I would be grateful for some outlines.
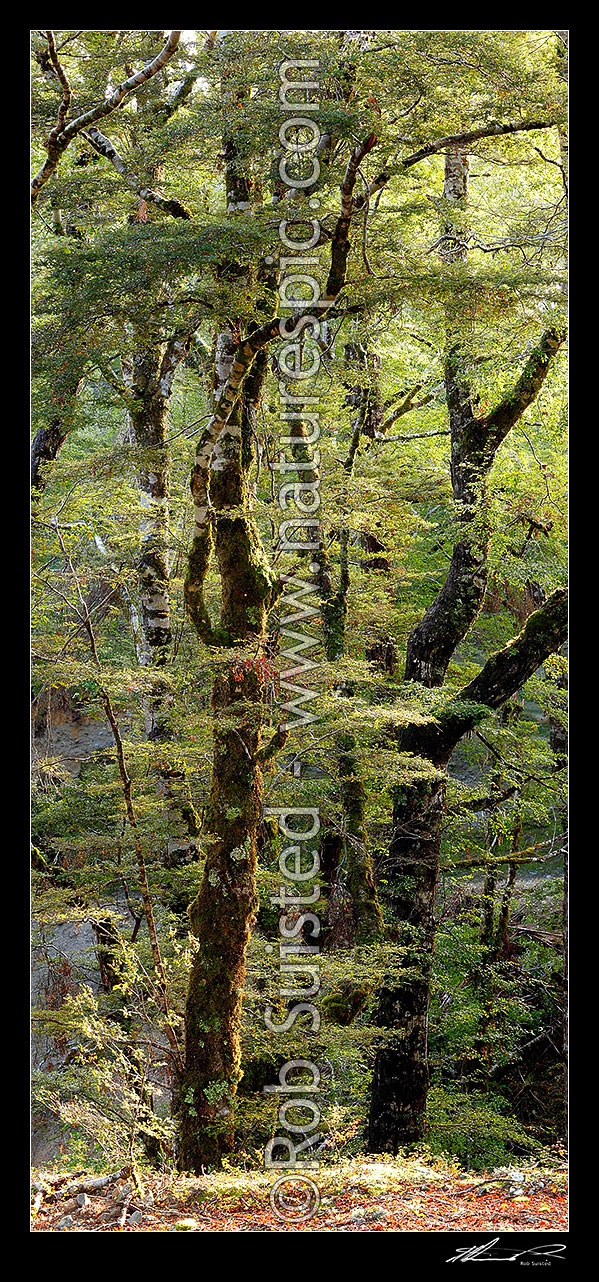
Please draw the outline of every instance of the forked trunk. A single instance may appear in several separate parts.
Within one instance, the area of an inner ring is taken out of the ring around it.
[[[502,650],[491,656],[479,674],[428,724],[405,726],[398,735],[398,750],[419,759],[414,779],[397,790],[394,811],[394,825],[390,853],[395,912],[399,927],[399,944],[404,950],[399,963],[403,972],[399,978],[387,978],[380,992],[376,1022],[390,1034],[376,1054],[368,1129],[369,1152],[396,1152],[400,1146],[423,1138],[426,1130],[426,1104],[429,1081],[427,1038],[430,986],[434,949],[434,908],[439,866],[441,818],[443,813],[446,770],[453,750],[464,734],[472,729],[485,707],[497,709],[516,693],[546,658],[563,644],[567,630],[567,599],[564,591],[558,589],[527,621],[521,633]],[[429,762],[429,778],[422,778],[421,761]],[[468,705],[481,704],[480,712],[464,711]]]

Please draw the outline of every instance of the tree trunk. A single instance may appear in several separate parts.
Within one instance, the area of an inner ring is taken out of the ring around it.
[[[141,339],[133,358],[131,388],[140,407],[131,413],[131,425],[134,442],[139,453],[138,480],[141,504],[146,513],[141,522],[138,570],[143,646],[142,663],[159,667],[166,664],[171,637],[167,544],[169,512],[170,456],[166,438],[167,417],[170,392],[165,396],[160,385],[162,354],[159,344],[153,345]]]
[[[406,948],[404,981],[383,984],[376,1017],[380,1025],[398,1034],[376,1054],[368,1132],[368,1150],[396,1152],[399,1145],[423,1138],[428,1081],[427,1026],[434,937],[434,906],[440,854],[440,818],[444,803],[444,773],[454,747],[474,720],[469,714],[452,713],[451,702],[433,727],[406,727],[398,736],[398,749],[425,759],[431,766],[430,780],[418,779],[399,790],[395,804],[391,855],[395,863],[396,914],[400,929],[399,942]],[[484,501],[486,481],[500,443],[537,395],[564,337],[564,332],[551,329],[544,334],[511,392],[485,418],[475,419],[454,307],[447,307],[448,351],[445,364],[445,382],[451,434],[451,477],[458,518],[465,532],[455,545],[449,572],[437,597],[408,639],[405,677],[431,687],[443,684],[453,651],[467,633],[480,609],[486,588],[488,532]],[[554,593],[544,607],[531,616],[519,638],[487,663],[477,678],[461,691],[460,698],[499,708],[523,683],[565,634],[566,614],[561,593]],[[444,197],[460,208],[466,204],[468,163],[463,153],[455,150],[446,155]],[[450,262],[465,257],[465,247],[459,228],[450,223],[443,234],[443,257]]]
[[[390,847],[390,870],[394,912],[399,924],[399,945],[405,950],[400,961],[406,977],[383,984],[374,1021],[381,1027],[396,1031],[393,1039],[377,1051],[373,1078],[367,1141],[368,1152],[397,1152],[400,1146],[422,1138],[429,1081],[427,1042],[430,983],[434,942],[434,906],[440,856],[440,825],[444,802],[444,781],[441,777],[416,783],[398,790],[394,807],[394,834]]]
[[[248,656],[227,660],[214,683],[212,702],[214,714],[214,747],[211,795],[204,826],[208,851],[201,887],[189,910],[192,930],[198,941],[189,981],[185,1019],[186,1041],[185,1065],[180,1084],[180,1168],[193,1171],[219,1164],[233,1142],[233,1103],[239,1077],[241,1014],[246,952],[257,909],[255,877],[257,839],[262,817],[262,725],[267,688],[277,674],[266,653],[266,617],[277,595],[277,580],[267,563],[251,510],[247,477],[251,462],[251,434],[266,375],[266,361],[259,353],[213,449],[201,529],[201,565],[199,560],[197,524],[188,582],[194,585],[190,613],[201,637],[214,645],[248,645]],[[216,342],[214,398],[217,404],[233,367],[237,343],[226,330]],[[203,582],[214,547],[221,581],[221,609],[218,627],[213,627],[203,597]]]
[[[440,825],[443,812],[446,770],[453,750],[464,734],[471,730],[486,708],[499,708],[516,693],[547,657],[564,643],[567,629],[567,601],[565,592],[558,590],[528,619],[522,632],[503,649],[489,658],[480,673],[451,700],[435,720],[423,725],[408,725],[398,733],[398,751],[416,756],[420,775],[423,758],[431,766],[429,779],[416,778],[396,791],[391,849],[396,916],[399,924],[399,943],[406,950],[401,962],[405,974],[400,981],[387,979],[381,990],[375,1022],[395,1035],[376,1053],[368,1129],[368,1152],[397,1152],[399,1146],[424,1138],[426,1127],[426,1100],[428,1088],[427,1035],[430,983],[434,946],[434,909],[440,850]],[[478,713],[464,710],[464,703],[483,705]]]
[[[168,664],[172,639],[168,555],[169,535],[170,450],[167,439],[168,415],[174,374],[190,348],[191,334],[171,339],[166,345],[146,334],[138,334],[131,372],[131,389],[137,402],[130,415],[131,430],[138,453],[137,473],[141,505],[144,510],[140,528],[140,556],[138,564],[138,580],[141,611],[141,640],[139,660],[142,665],[159,670]],[[158,787],[168,810],[168,837],[166,860],[170,866],[180,865],[198,857],[199,822],[182,762],[173,761],[165,752],[165,760],[158,765]],[[167,744],[173,740],[169,720],[170,700],[157,670],[156,681],[146,707],[146,730],[150,741]],[[183,906],[174,898],[169,904],[175,911]]]
[[[322,866],[329,887],[325,919],[323,923],[323,948],[347,947],[370,942],[380,934],[382,919],[369,850],[366,823],[366,791],[360,777],[354,735],[344,732],[336,736],[342,808],[342,832],[338,834],[330,832],[324,835]]]
[[[511,392],[485,417],[476,418],[467,370],[468,353],[465,349],[461,301],[457,298],[446,305],[446,327],[445,386],[451,438],[451,479],[457,519],[462,532],[454,546],[450,568],[438,595],[408,639],[405,677],[432,688],[443,684],[452,655],[474,622],[482,606],[488,580],[487,557],[490,533],[486,507],[487,481],[498,449],[508,433],[537,395],[551,366],[551,360],[565,339],[564,332],[551,329],[544,334]],[[465,207],[467,198],[468,157],[456,148],[446,155],[444,198],[456,204],[456,211]],[[466,257],[463,229],[449,224],[445,229],[439,253],[447,266]]]
[[[568,996],[569,958],[569,840],[567,803],[559,807],[558,816],[563,838],[563,856],[564,860],[562,906],[562,952],[563,974],[562,1039],[562,1050],[564,1065],[564,1105],[565,1133],[567,1138],[568,1130],[569,1055],[569,1019]],[[553,756],[553,772],[557,773],[567,768],[568,760],[568,731],[558,719],[551,717],[549,724],[549,741]],[[564,671],[557,679],[558,689],[567,690],[567,675]]]
[[[342,810],[342,833],[323,831],[322,850],[328,885],[328,899],[323,930],[323,947],[348,947],[371,940],[381,931],[381,915],[368,846],[366,823],[366,792],[360,777],[354,736],[343,731],[335,738],[339,773]],[[331,663],[345,653],[345,634],[347,614],[347,597],[350,584],[349,569],[349,530],[343,527],[339,532],[339,579],[335,589],[321,531],[319,526],[320,549],[310,555],[319,566],[318,579],[325,655]],[[302,441],[306,434],[303,423],[293,426],[290,435]],[[303,479],[313,483],[320,476],[317,468],[302,472]],[[362,405],[367,403],[368,390],[361,387],[356,390]],[[307,461],[307,447],[299,451],[298,461]]]
[[[215,718],[233,717],[237,724],[226,730],[215,728],[211,797],[205,825],[210,840],[201,888],[190,908],[191,928],[199,943],[192,965],[185,1011],[186,1049],[185,1066],[179,1090],[181,1105],[180,1168],[201,1173],[203,1167],[217,1165],[233,1142],[233,1099],[240,1074],[240,1033],[246,950],[257,909],[255,881],[257,832],[261,819],[262,774],[255,758],[261,742],[260,706],[264,691],[261,663],[250,659],[225,667],[214,683],[213,704]]]

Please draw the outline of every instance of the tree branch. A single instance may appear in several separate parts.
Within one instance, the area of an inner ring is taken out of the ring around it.
[[[356,209],[360,209],[367,199],[386,184],[392,176],[418,163],[422,160],[447,148],[466,148],[469,144],[482,138],[510,134],[522,131],[540,130],[552,127],[555,122],[551,121],[530,121],[505,124],[495,121],[471,131],[446,136],[429,143],[394,166],[386,167],[370,184],[366,194],[357,198],[354,204]]]
[[[552,653],[558,651],[567,637],[567,591],[557,588],[538,611],[530,615],[522,631],[500,651],[490,657],[478,675],[452,698],[443,711],[424,723],[412,723],[401,728],[397,739],[399,750],[428,758],[436,767],[446,767],[452,752],[461,738],[475,727],[487,708],[496,710],[518,691]]]
[[[303,316],[312,315],[313,309],[307,304],[282,323],[281,317],[275,316],[240,343],[236,350],[229,376],[222,390],[213,414],[198,443],[190,483],[195,509],[194,540],[203,543],[211,520],[208,489],[210,466],[216,441],[227,424],[246,377],[258,352],[277,336],[285,338],[285,330],[293,333],[298,320]],[[353,205],[353,192],[360,162],[376,143],[375,135],[371,134],[352,151],[341,188],[341,211],[331,240],[331,264],[324,297],[331,306],[323,308],[320,317],[321,321],[333,313],[333,305],[345,283],[347,260],[350,248],[349,235]],[[196,590],[189,579],[188,590],[193,594]],[[204,565],[203,553],[199,564]]]
[[[540,609],[530,615],[522,631],[500,651],[490,657],[476,678],[460,691],[458,699],[482,704],[494,709],[499,707],[518,691],[550,654],[559,650],[568,635],[568,599],[566,589],[556,589]],[[468,729],[474,724],[474,719],[468,718]]]
[[[510,392],[490,413],[485,420],[489,442],[494,453],[509,431],[521,417],[525,410],[535,399],[549,371],[551,361],[565,340],[567,332],[565,328],[559,329],[553,327],[544,333],[537,346],[530,355],[525,368]]]
[[[50,137],[58,135],[64,127],[71,101],[71,89],[67,78],[63,68],[58,58],[54,38],[53,30],[49,30],[44,33],[48,42],[50,59],[63,90],[63,98],[59,107],[57,123]]]
[[[158,208],[174,217],[188,220],[192,218],[191,212],[176,197],[165,198],[152,188],[145,187],[139,179],[128,171],[126,164],[110,140],[97,129],[93,127],[83,132],[83,136],[90,144],[96,152],[108,160],[125,181],[126,185],[145,201],[155,204]]]
[[[73,138],[101,118],[112,113],[126,98],[160,71],[173,55],[179,43],[181,32],[172,30],[163,48],[156,57],[139,71],[120,84],[104,102],[78,116],[67,125],[64,122],[66,115],[65,103],[68,89],[70,105],[70,90],[63,71],[64,83],[60,76],[58,60],[54,49],[53,65],[63,87],[63,100],[59,109],[57,124],[51,132],[46,143],[47,159],[33,179],[31,186],[31,204],[35,202],[40,191],[56,169],[61,156]],[[46,32],[47,38],[53,34]]]

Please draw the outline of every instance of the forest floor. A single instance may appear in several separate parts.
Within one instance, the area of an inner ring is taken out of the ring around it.
[[[396,1232],[565,1231],[567,1227],[567,1189],[565,1167],[520,1166],[466,1174],[442,1163],[391,1159],[355,1159],[311,1173],[320,1192],[320,1206],[311,1219],[297,1223],[284,1221],[273,1211],[268,1194],[276,1180],[262,1171],[230,1170],[199,1178],[144,1172],[141,1192],[123,1175],[100,1188],[91,1188],[94,1174],[34,1171],[32,1232],[153,1232],[176,1231],[225,1232],[348,1232],[385,1231]]]

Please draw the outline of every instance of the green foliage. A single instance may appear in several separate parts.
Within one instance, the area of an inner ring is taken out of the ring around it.
[[[131,1162],[138,1164],[146,1160],[148,1143],[152,1140],[169,1151],[173,1136],[172,1121],[157,1114],[147,1087],[143,1058],[134,1051],[126,1025],[127,1011],[123,1010],[119,1021],[102,1013],[90,988],[82,985],[77,993],[66,997],[59,1011],[45,1008],[34,1011],[35,1032],[71,1048],[67,1063],[59,1069],[35,1073],[32,1079],[32,1096],[35,1108],[48,1110],[66,1126],[69,1139],[67,1160],[71,1167],[83,1158],[86,1164],[102,1163],[114,1168]]]
[[[429,1147],[433,1153],[451,1156],[468,1170],[487,1170],[513,1161],[514,1153],[528,1155],[540,1151],[540,1147],[522,1127],[507,1112],[506,1101],[499,1096],[472,1093],[465,1097],[462,1092],[433,1086],[428,1099]]]
[[[318,383],[323,526],[333,589],[339,588],[346,532],[349,583],[341,655],[325,659],[324,611],[311,623],[319,661],[308,682],[317,695],[318,726],[291,734],[264,774],[264,804],[319,806],[324,832],[347,835],[338,736],[350,734],[383,921],[382,936],[372,945],[322,953],[321,1029],[312,1035],[303,1020],[278,1041],[263,1025],[266,1001],[285,1018],[270,944],[277,940],[278,849],[262,832],[257,877],[260,906],[245,977],[241,1075],[236,1107],[237,1146],[251,1164],[275,1126],[273,1100],[260,1092],[286,1057],[316,1058],[326,1074],[325,1157],[361,1152],[374,1054],[386,1036],[373,1023],[380,980],[405,974],[393,906],[392,808],[402,789],[441,777],[428,758],[397,751],[397,738],[408,725],[442,724],[447,705],[471,718],[475,731],[454,751],[446,790],[430,1034],[434,1086],[429,1101],[430,1146],[478,1169],[535,1148],[500,1073],[519,1062],[525,1045],[559,1018],[559,962],[547,943],[528,935],[515,953],[490,960],[481,939],[484,877],[494,857],[505,859],[491,908],[496,929],[510,851],[536,848],[519,868],[511,921],[556,934],[561,928],[561,836],[566,783],[551,736],[566,723],[565,656],[553,655],[523,688],[518,717],[459,701],[459,692],[491,654],[511,641],[536,603],[564,582],[566,561],[566,352],[561,348],[538,396],[500,446],[472,532],[489,527],[488,586],[482,609],[452,657],[446,682],[434,690],[403,678],[407,640],[444,583],[462,515],[452,496],[445,362],[449,307],[456,314],[476,423],[510,393],[545,329],[564,320],[565,210],[559,130],[566,127],[566,93],[553,31],[376,31],[374,50],[335,31],[243,31],[206,46],[206,32],[189,33],[162,75],[100,123],[138,183],[184,202],[193,218],[174,218],[140,194],[79,135],[38,197],[33,220],[32,435],[57,423],[64,440],[33,498],[32,605],[34,668],[33,910],[36,941],[56,1003],[35,1012],[58,1066],[35,1074],[35,1100],[69,1127],[69,1162],[77,1166],[87,1145],[99,1165],[173,1159],[165,1027],[143,907],[136,841],[142,845],[173,1022],[181,1040],[187,982],[195,947],[186,910],[197,892],[211,835],[207,830],[215,725],[210,693],[223,656],[200,640],[185,613],[183,587],[193,520],[189,483],[197,439],[211,414],[214,341],[226,325],[247,335],[273,312],[277,294],[264,279],[264,262],[280,252],[278,222],[307,206],[278,200],[279,63],[284,56],[318,58],[321,95],[314,121],[334,142],[316,187],[324,234],[317,274],[324,280],[350,149],[372,131],[378,141],[361,167],[356,193],[388,165],[391,177],[354,221],[346,284],[327,336]],[[56,31],[73,93],[72,114],[87,109],[155,52],[163,32]],[[276,545],[276,471],[281,427],[275,339],[252,435],[251,508],[268,572],[303,575],[307,560]],[[174,378],[159,445],[133,444],[130,419],[141,406],[131,384],[140,352],[159,354],[181,333],[194,336]],[[162,519],[173,639],[166,664],[149,662],[140,637],[143,597],[139,568],[144,537]],[[448,134],[521,119],[547,121],[546,129],[480,138],[472,147],[468,209],[443,199],[444,149],[402,169],[401,160]],[[96,952],[86,958],[99,992],[64,978],[57,932],[102,920],[117,931],[118,982],[99,991]],[[41,165],[60,99],[59,82],[44,70],[45,39],[33,32],[33,169]],[[166,778],[201,828],[193,856],[177,862],[170,847],[186,830],[165,805]],[[362,435],[350,475],[346,464],[356,424],[355,388],[376,398],[385,432]],[[252,186],[252,209],[227,212],[225,146],[233,138],[239,170]],[[117,750],[105,718],[108,695],[118,723],[137,821],[135,835],[128,822]],[[448,264],[436,251],[449,217],[468,237],[468,259]],[[140,479],[166,468],[167,509],[141,492]],[[214,559],[204,582],[206,607],[215,620],[223,600]],[[280,720],[280,690],[272,679],[265,694],[265,739]],[[164,733],[147,734],[159,681]],[[368,651],[391,641],[395,657],[386,666]],[[279,647],[277,606],[268,623],[273,652]],[[244,645],[229,647],[227,661],[248,660]],[[155,1088],[154,1107],[139,1089],[140,1080]],[[97,663],[82,618],[92,619]],[[250,700],[236,710],[250,720],[257,711]],[[299,779],[291,770],[297,753],[306,769]],[[169,111],[188,76],[190,92]],[[238,724],[222,713],[217,730]]]

